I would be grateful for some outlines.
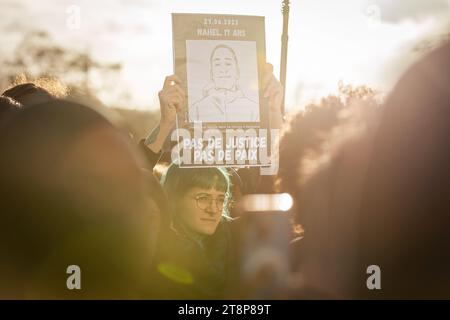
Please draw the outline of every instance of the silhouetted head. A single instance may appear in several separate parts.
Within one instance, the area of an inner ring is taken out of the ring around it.
[[[450,45],[448,44],[431,53],[409,69],[401,78],[382,107],[382,117],[374,132],[369,131],[357,136],[352,134],[328,153],[317,147],[310,157],[306,151],[299,160],[300,168],[294,189],[298,207],[298,218],[306,230],[299,262],[305,297],[363,298],[450,298],[450,258],[448,226],[450,222],[450,149],[448,141],[450,134],[450,92],[449,63]],[[368,268],[373,265],[380,267],[381,290],[369,290],[367,283],[377,283],[369,279],[373,272],[368,273]],[[300,123],[305,130],[311,124],[305,120]],[[308,166],[313,169],[311,174],[303,175]],[[315,135],[317,140],[331,135]],[[326,125],[325,118],[317,124]],[[331,138],[324,146],[332,144]]]
[[[450,42],[427,55],[407,71],[398,82],[385,104],[383,117],[374,144],[369,164],[362,205],[361,257],[362,265],[377,264],[381,267],[382,290],[367,291],[363,287],[361,293],[363,297],[410,298],[450,298],[450,234],[447,229],[450,224],[450,89]]]
[[[0,147],[3,155],[0,160],[0,191],[3,199],[0,205],[0,245],[2,253],[1,288],[0,297],[33,298],[96,298],[139,297],[146,285],[145,280],[151,260],[156,231],[153,217],[158,211],[140,167],[140,159],[133,146],[123,134],[96,112],[82,105],[58,100],[25,108],[2,128],[0,136]],[[66,286],[66,268],[70,265],[80,265],[82,278],[82,290],[68,290]]]

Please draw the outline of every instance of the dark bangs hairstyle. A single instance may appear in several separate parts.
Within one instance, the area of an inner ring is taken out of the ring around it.
[[[172,214],[178,200],[182,198],[191,188],[213,189],[211,188],[225,192],[226,198],[226,205],[231,201],[231,184],[227,169],[219,167],[201,168],[181,168],[175,164],[171,164],[167,170],[165,175],[162,176],[161,183],[168,197],[170,210]],[[223,214],[228,215],[228,210],[225,208]]]

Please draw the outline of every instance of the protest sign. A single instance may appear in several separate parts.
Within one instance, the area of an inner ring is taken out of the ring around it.
[[[181,166],[215,166],[219,165],[234,166],[270,166],[271,140],[267,101],[263,98],[262,85],[262,73],[265,63],[265,42],[264,17],[231,15],[201,14],[172,14],[173,32],[174,68],[188,95],[186,109],[177,116],[177,130],[173,139],[180,143],[173,151]]]

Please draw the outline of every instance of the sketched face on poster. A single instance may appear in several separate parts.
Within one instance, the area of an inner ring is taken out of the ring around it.
[[[187,40],[187,61],[189,108],[189,121],[216,122],[259,122],[259,108],[258,79],[255,42],[249,41],[223,41]]]

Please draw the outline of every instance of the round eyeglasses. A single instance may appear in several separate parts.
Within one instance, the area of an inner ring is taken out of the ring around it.
[[[208,208],[212,208],[213,202],[214,200],[217,210],[222,211],[225,207],[226,197],[224,196],[219,196],[216,198],[211,197],[213,196],[207,195],[199,195],[194,197],[193,197],[196,201],[197,207],[202,210],[206,210]]]

